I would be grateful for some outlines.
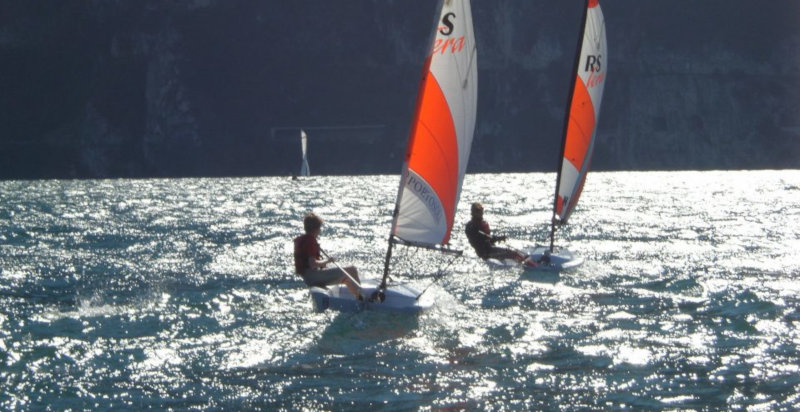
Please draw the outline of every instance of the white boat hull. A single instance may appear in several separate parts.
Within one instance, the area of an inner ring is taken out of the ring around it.
[[[521,265],[527,271],[568,271],[576,268],[583,264],[585,258],[575,255],[567,249],[555,248],[553,252],[548,254],[550,248],[543,246],[531,246],[522,249],[523,253],[528,254],[534,261],[539,262],[537,266],[531,266]],[[549,259],[544,258],[549,254]]]
[[[512,259],[506,259],[502,260],[498,259],[491,258],[483,260],[490,269],[494,270],[515,269],[520,267],[521,265],[520,263]]]
[[[313,307],[316,312],[322,312],[329,309],[344,312],[356,312],[366,310],[416,314],[430,308],[434,304],[425,294],[417,299],[421,292],[411,286],[404,284],[389,285],[385,291],[385,299],[381,302],[375,301],[370,303],[369,298],[377,288],[377,283],[370,281],[362,281],[362,291],[365,301],[358,301],[344,285],[334,285],[327,288],[315,287],[310,288],[310,294]]]

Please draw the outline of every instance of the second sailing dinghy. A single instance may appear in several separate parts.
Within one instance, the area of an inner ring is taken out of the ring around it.
[[[379,283],[362,282],[362,294],[367,297],[364,302],[358,302],[342,284],[328,289],[312,288],[311,292],[316,309],[359,310],[385,310],[401,312],[420,312],[433,304],[423,292],[408,285],[388,283],[393,247],[397,245],[431,249],[441,253],[459,255],[462,251],[449,248],[449,241],[472,142],[477,108],[477,66],[470,0],[445,0],[436,23],[436,31],[430,53],[425,62],[414,118],[412,123],[399,186],[385,260],[383,275]]]
[[[583,258],[574,255],[566,249],[554,247],[555,232],[560,226],[565,225],[577,204],[590,166],[608,64],[605,25],[603,15],[598,0],[587,0],[583,16],[582,34],[580,35],[573,72],[576,73],[567,106],[556,185],[549,246],[538,246],[524,250],[534,259],[542,262],[533,270],[563,270],[573,268],[583,264]]]

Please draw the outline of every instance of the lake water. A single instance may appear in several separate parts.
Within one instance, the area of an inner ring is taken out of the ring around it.
[[[287,178],[18,181],[0,183],[0,409],[159,409],[368,410],[711,409],[798,410],[800,401],[800,171],[735,171],[731,172],[692,172],[592,173],[571,223],[557,234],[557,243],[586,258],[586,263],[574,272],[549,275],[526,274],[516,269],[491,269],[468,249],[428,291],[437,306],[419,316],[360,313],[313,313],[306,288],[292,270],[291,239],[302,231],[302,215],[311,209],[326,220],[320,243],[342,263],[358,265],[362,278],[380,277],[399,176],[313,177],[294,182]],[[463,231],[471,201],[482,201],[494,231],[508,235],[512,246],[547,242],[554,174],[469,174],[465,183],[452,240],[454,247],[467,246]],[[429,252],[397,248],[394,277],[426,288],[446,259]]]

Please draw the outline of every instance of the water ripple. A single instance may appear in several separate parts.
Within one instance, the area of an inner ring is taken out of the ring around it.
[[[292,269],[291,239],[302,230],[301,215],[314,210],[326,221],[320,242],[341,261],[357,265],[363,277],[380,277],[397,187],[397,176],[274,178],[0,182],[0,354],[3,409],[219,409],[314,410],[365,409],[388,410],[445,409],[512,410],[571,409],[746,409],[791,410],[799,408],[800,297],[796,279],[800,272],[800,174],[796,171],[704,172],[592,173],[571,223],[558,233],[556,241],[588,259],[576,272],[544,275],[490,267],[477,259],[461,233],[472,201],[483,201],[493,229],[509,236],[511,246],[548,242],[553,175],[549,174],[467,175],[451,243],[467,251],[427,293],[438,302],[433,310],[418,317],[363,314],[312,313],[307,291]],[[392,276],[428,287],[431,274],[448,261],[437,254],[398,248]]]

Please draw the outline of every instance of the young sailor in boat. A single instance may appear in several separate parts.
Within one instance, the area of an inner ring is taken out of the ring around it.
[[[317,240],[320,234],[323,222],[321,218],[310,212],[304,216],[303,223],[305,234],[294,238],[294,260],[296,273],[300,275],[309,287],[315,286],[322,287],[343,283],[354,296],[362,300],[358,287],[343,271],[347,272],[356,282],[360,282],[357,270],[354,266],[326,268],[327,264],[335,262],[333,258],[321,259],[321,248]]]
[[[490,226],[483,218],[484,209],[482,204],[478,202],[474,202],[471,206],[471,219],[466,225],[465,230],[468,240],[478,256],[483,259],[495,259],[502,260],[511,259],[529,266],[536,266],[536,262],[520,252],[514,249],[495,246],[495,243],[506,240],[506,236],[492,236]]]

